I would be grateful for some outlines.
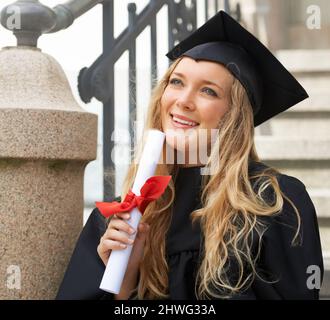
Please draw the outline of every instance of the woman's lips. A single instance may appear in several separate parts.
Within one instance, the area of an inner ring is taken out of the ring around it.
[[[170,115],[172,125],[177,128],[194,128],[198,126],[199,124],[193,126],[185,124],[179,123],[174,120],[172,115]]]

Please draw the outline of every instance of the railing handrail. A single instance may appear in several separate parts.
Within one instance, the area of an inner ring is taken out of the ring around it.
[[[110,93],[105,90],[98,90],[94,93],[91,93],[95,90],[88,90],[87,86],[93,82],[89,81],[93,71],[93,77],[104,79],[105,73],[104,65],[114,64],[126,50],[128,50],[132,42],[149,24],[150,19],[158,13],[159,11],[169,0],[152,0],[136,17],[135,25],[133,30],[127,26],[116,39],[113,39],[111,48],[104,48],[105,52],[100,55],[88,69],[82,69],[80,75],[79,86],[84,89],[79,91],[81,99],[86,103],[90,102],[90,101],[93,96],[100,101],[105,102],[109,99],[109,95]],[[88,95],[84,95],[84,93],[89,93]],[[99,72],[102,74],[97,74]]]
[[[29,46],[36,47],[38,39],[42,34],[49,33],[53,33],[69,27],[74,21],[77,18],[98,4],[102,2],[102,0],[71,0],[51,8],[39,2],[39,0],[27,0],[23,1],[17,1],[4,7],[0,14],[0,20],[2,25],[7,29],[13,32],[17,39],[17,46]],[[19,14],[19,28],[15,25],[9,25],[8,22],[13,14]]]
[[[168,3],[168,0],[160,0],[156,1],[152,1],[144,8],[140,14],[136,15],[136,20],[134,25],[134,29],[130,29],[128,26],[115,40],[115,44],[113,50],[108,54],[107,58],[110,60],[106,61],[112,63],[118,60],[121,55],[129,48],[129,44],[133,41],[132,40],[137,38],[137,37],[149,24],[150,19],[157,14],[164,4]],[[130,7],[127,8],[130,10]]]
[[[56,15],[56,22],[53,28],[46,33],[53,33],[67,28],[73,23],[75,19],[79,17],[94,7],[105,0],[71,0],[62,4],[58,4],[52,9]]]

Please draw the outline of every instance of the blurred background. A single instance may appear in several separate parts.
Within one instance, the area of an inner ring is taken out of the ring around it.
[[[79,18],[67,29],[51,34],[43,35],[38,42],[38,46],[42,51],[51,55],[61,64],[68,78],[74,95],[81,107],[87,111],[98,115],[98,138],[97,159],[88,164],[85,171],[84,186],[84,223],[94,207],[94,202],[120,195],[120,189],[129,161],[129,150],[133,142],[128,130],[133,108],[136,115],[135,120],[142,124],[153,84],[151,79],[161,77],[168,66],[169,61],[165,56],[170,46],[204,23],[206,19],[221,9],[226,9],[244,26],[261,40],[297,78],[307,91],[310,98],[256,128],[256,141],[259,154],[262,160],[287,174],[297,177],[304,183],[315,205],[319,221],[325,265],[330,270],[330,98],[330,2],[326,0],[295,0],[187,1],[181,0],[165,1],[155,15],[153,30],[149,24],[139,32],[129,46],[113,64],[113,112],[114,118],[108,123],[102,117],[107,104],[91,96],[89,102],[81,97],[83,93],[78,91],[78,75],[82,68],[91,66],[100,55],[108,50],[112,44],[107,41],[108,33],[106,19],[110,19],[113,24],[113,39],[119,38],[122,33],[130,31],[128,4],[134,2],[136,9],[134,17],[138,17],[152,1],[146,0],[112,0],[113,15],[105,15],[101,5],[97,5]],[[15,46],[16,40],[12,33],[1,27],[0,32],[0,47]],[[115,169],[114,185],[106,191],[104,185],[104,167]],[[104,164],[104,150],[113,146],[114,157],[112,162]],[[113,144],[108,145],[103,133],[110,128],[114,129]],[[324,298],[330,297],[329,286],[329,272],[325,276],[325,285],[322,294]],[[52,8],[62,2],[58,0],[44,0],[40,2]],[[0,10],[14,1],[0,0]],[[130,78],[137,81],[132,94]],[[135,66],[135,73],[128,72],[130,63]],[[138,130],[136,140],[140,135]]]

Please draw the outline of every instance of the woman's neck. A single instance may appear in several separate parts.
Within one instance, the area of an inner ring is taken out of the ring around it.
[[[201,167],[206,166],[197,158],[199,157],[191,157],[191,156],[188,151],[186,151],[183,156],[183,152],[176,150],[175,151],[175,161],[177,166],[183,168],[197,167]]]

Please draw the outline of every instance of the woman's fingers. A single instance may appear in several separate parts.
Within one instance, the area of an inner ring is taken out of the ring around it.
[[[133,229],[126,221],[125,221],[121,219],[115,218],[113,219],[112,219],[109,225],[108,229],[111,228],[109,229],[115,228],[119,230],[123,231],[131,235],[135,233],[134,227]]]
[[[130,219],[130,213],[128,212],[119,212],[121,213],[117,213],[113,216],[116,218],[116,217],[127,220]]]
[[[103,237],[105,239],[110,239],[110,240],[122,242],[126,244],[131,244],[133,243],[133,239],[130,239],[128,234],[125,232],[120,231],[112,228],[111,228],[107,230]]]
[[[128,237],[136,232],[125,220],[130,218],[130,214],[126,212],[127,213],[120,213],[116,214],[112,217],[110,221],[107,229],[103,236],[101,237],[100,242],[97,248],[97,252],[104,263],[106,265],[112,250],[121,250],[125,249],[128,245],[132,245],[134,242],[134,240]]]
[[[134,235],[135,231],[126,221],[119,217],[115,216],[110,220],[109,226],[106,231],[100,240],[97,250],[100,257],[106,266],[109,257],[112,250],[121,250],[125,249],[129,245],[133,245],[136,241],[136,244],[133,248],[132,256],[139,257],[132,260],[139,260],[143,252],[144,243],[149,229],[149,225],[145,223],[139,223],[135,240],[131,239],[129,235]]]
[[[120,242],[108,239],[106,239],[102,237],[100,242],[97,248],[97,251],[99,256],[105,265],[107,264],[110,254],[112,250],[122,250],[126,248],[128,246],[127,245]]]
[[[103,252],[107,252],[107,251],[126,248],[127,246],[126,244],[116,241],[108,239],[102,239],[101,242],[101,246],[100,250]]]

